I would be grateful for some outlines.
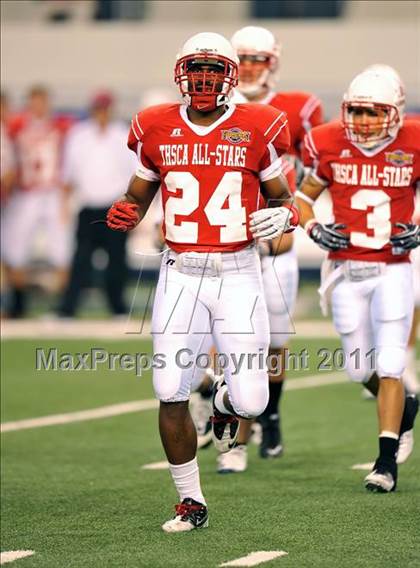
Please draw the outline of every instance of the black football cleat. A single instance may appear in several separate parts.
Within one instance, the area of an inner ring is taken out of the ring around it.
[[[190,531],[195,529],[208,527],[209,519],[208,510],[205,505],[196,501],[191,498],[185,498],[183,501],[175,506],[175,517],[165,522],[162,526],[163,531],[168,533],[183,532]]]
[[[262,439],[259,451],[261,458],[271,458],[280,457],[283,453],[283,449],[279,418],[279,414],[273,414],[266,416],[264,414],[257,418],[262,428]]]
[[[210,418],[212,426],[212,437],[214,445],[219,453],[225,453],[230,451],[235,446],[239,430],[239,421],[237,417],[229,414],[222,413],[216,408],[215,403],[216,394],[220,388],[226,384],[222,379],[221,381],[216,382],[214,387],[213,402],[213,416]]]

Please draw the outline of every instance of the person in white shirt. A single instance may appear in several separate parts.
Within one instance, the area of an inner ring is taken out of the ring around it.
[[[58,314],[63,317],[73,317],[77,310],[82,289],[89,279],[92,267],[91,261],[93,253],[97,248],[105,250],[108,255],[108,264],[105,271],[104,287],[110,310],[115,316],[126,313],[126,305],[123,296],[127,270],[126,261],[126,246],[127,234],[114,232],[108,229],[105,223],[97,222],[105,219],[107,210],[114,200],[119,197],[136,168],[136,160],[127,147],[127,128],[125,124],[113,119],[113,96],[107,92],[100,92],[92,99],[90,107],[90,118],[76,125],[69,134],[64,154],[63,175],[68,194],[73,194],[79,208],[78,223],[76,234],[76,245],[68,287],[63,296]]]

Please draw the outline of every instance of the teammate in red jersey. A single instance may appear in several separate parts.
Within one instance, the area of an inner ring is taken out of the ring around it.
[[[327,264],[324,268],[320,294],[331,295],[334,324],[341,337],[347,371],[351,379],[362,383],[377,397],[379,424],[379,454],[372,471],[365,479],[366,488],[373,491],[388,492],[395,490],[397,483],[397,462],[405,461],[412,449],[412,429],[419,402],[414,395],[405,397],[401,379],[405,367],[407,343],[413,312],[413,283],[409,252],[420,244],[420,228],[412,223],[415,189],[420,177],[420,125],[412,121],[403,121],[403,101],[395,81],[373,71],[367,71],[357,76],[350,85],[342,104],[342,122],[332,122],[315,128],[305,138],[304,162],[313,171],[305,180],[298,196],[302,224],[311,238],[329,252]],[[314,218],[313,203],[327,186],[333,202],[334,224],[323,225]],[[411,444],[404,443],[404,456],[398,455],[399,445],[407,437],[411,438]]]
[[[407,362],[403,377],[404,387],[408,393],[418,394],[420,391],[420,384],[417,377],[416,366],[416,355],[415,350],[417,335],[417,329],[420,318],[420,249],[415,249],[411,255],[411,261],[413,265],[414,287],[415,305],[413,321],[407,351]],[[379,74],[387,76],[395,81],[400,92],[400,96],[405,104],[406,92],[405,85],[396,69],[386,64],[373,64],[366,68],[366,70],[374,71]],[[420,220],[420,197],[417,201],[416,208],[413,218],[414,224],[419,224]],[[409,113],[405,112],[405,119],[409,119],[420,120],[420,114],[413,112]]]
[[[187,531],[208,525],[207,507],[200,486],[196,452],[197,436],[188,408],[191,384],[198,357],[207,336],[211,334],[219,354],[225,354],[225,383],[218,382],[214,398],[213,438],[220,451],[227,451],[235,444],[238,428],[238,416],[249,418],[259,415],[265,408],[268,398],[268,379],[265,361],[269,342],[268,316],[262,289],[260,265],[253,239],[271,239],[296,226],[297,218],[283,174],[281,155],[289,148],[290,140],[285,114],[273,108],[257,105],[236,107],[228,101],[237,81],[237,58],[231,44],[219,34],[203,33],[194,36],[185,43],[177,59],[174,78],[185,103],[148,108],[134,117],[128,143],[137,154],[139,162],[137,174],[130,183],[125,197],[110,208],[107,219],[109,227],[116,230],[130,230],[140,223],[160,185],[164,214],[163,230],[168,249],[164,255],[153,308],[152,330],[155,354],[161,354],[164,362],[153,369],[154,390],[160,401],[159,422],[161,438],[169,463],[171,474],[180,498],[175,517],[162,526],[165,532]],[[260,209],[260,191],[271,208]]]
[[[64,136],[71,124],[71,120],[66,117],[56,117],[51,112],[50,98],[46,87],[36,86],[30,90],[26,109],[24,113],[11,119],[9,126],[10,134],[15,148],[17,172],[16,188],[11,192],[5,209],[2,245],[2,252],[5,264],[8,268],[8,276],[13,289],[11,305],[9,311],[10,317],[20,317],[24,314],[27,280],[27,268],[31,255],[35,236],[40,227],[47,233],[48,248],[46,250],[47,259],[55,269],[55,277],[54,288],[60,292],[66,280],[71,248],[70,222],[65,214],[62,195],[61,166],[62,147]]]
[[[263,27],[248,26],[236,31],[231,40],[239,58],[239,82],[232,101],[237,103],[250,102],[272,106],[286,113],[291,137],[288,160],[289,175],[296,177],[296,171],[301,172],[302,168],[300,164],[301,148],[305,134],[314,126],[321,124],[323,120],[321,102],[316,96],[302,92],[278,92],[274,90],[281,51],[281,47],[271,32]],[[298,265],[296,252],[293,246],[293,234],[284,234],[273,244],[261,257],[264,291],[269,313],[270,329],[270,355],[280,363],[270,372],[269,401],[265,411],[258,420],[262,428],[262,437],[260,445],[260,456],[264,458],[274,458],[282,455],[284,446],[280,422],[280,403],[285,377],[284,366],[286,346],[291,330],[291,320],[297,295],[298,281]],[[218,471],[222,473],[244,471],[247,466],[247,444],[250,434],[251,423],[242,424],[237,447],[231,452],[218,456]]]
[[[16,160],[15,153],[11,138],[9,135],[9,128],[8,126],[10,113],[8,97],[5,92],[0,92],[0,127],[1,131],[0,142],[0,203],[3,208],[6,203],[15,182],[16,176]]]
[[[237,52],[240,61],[239,70],[239,81],[237,90],[242,97],[242,101],[236,93],[233,101],[238,102],[254,102],[262,104],[268,104],[285,112],[288,118],[291,141],[291,146],[288,153],[300,158],[304,136],[307,131],[323,122],[323,115],[321,102],[315,95],[299,91],[289,92],[275,92],[274,88],[280,59],[281,47],[269,30],[261,27],[247,26],[237,31],[232,38],[232,44]]]

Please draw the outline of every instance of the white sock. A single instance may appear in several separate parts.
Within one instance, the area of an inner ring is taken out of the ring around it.
[[[227,385],[223,385],[217,392],[215,398],[215,405],[217,409],[220,413],[232,415],[231,411],[227,409],[224,403],[224,394],[228,392]]]
[[[174,483],[179,495],[180,501],[188,497],[192,498],[196,501],[206,505],[206,502],[203,496],[200,485],[199,470],[196,456],[194,459],[186,463],[178,465],[174,465],[169,463],[169,467]]]
[[[379,435],[380,438],[383,437],[391,438],[397,440],[399,439],[399,434],[389,431],[381,431]]]

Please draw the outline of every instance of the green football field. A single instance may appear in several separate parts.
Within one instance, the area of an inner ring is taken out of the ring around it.
[[[166,535],[159,528],[172,514],[177,498],[167,470],[144,470],[143,465],[164,460],[157,429],[157,410],[151,409],[94,420],[12,431],[2,433],[2,551],[31,550],[35,555],[15,561],[15,566],[49,568],[214,567],[257,551],[286,551],[288,555],[262,565],[294,568],[319,567],[414,568],[420,566],[420,452],[417,447],[408,462],[400,468],[398,491],[387,495],[366,493],[362,482],[366,472],[352,469],[352,465],[373,461],[377,449],[375,404],[361,399],[359,386],[346,383],[319,385],[315,379],[304,388],[295,388],[304,377],[327,378],[330,371],[317,372],[319,347],[334,349],[339,343],[332,339],[293,340],[290,350],[297,352],[308,347],[310,370],[290,372],[289,390],[284,395],[282,410],[286,449],[283,458],[266,462],[258,458],[256,446],[250,446],[249,470],[241,474],[220,476],[215,472],[216,451],[212,448],[199,452],[202,485],[210,510],[210,528],[190,533]],[[139,379],[130,371],[35,371],[35,348],[57,346],[60,352],[74,353],[89,350],[93,343],[85,341],[7,340],[2,345],[2,423],[153,398],[150,372]],[[96,341],[94,345],[115,352],[150,351],[150,343]]]

